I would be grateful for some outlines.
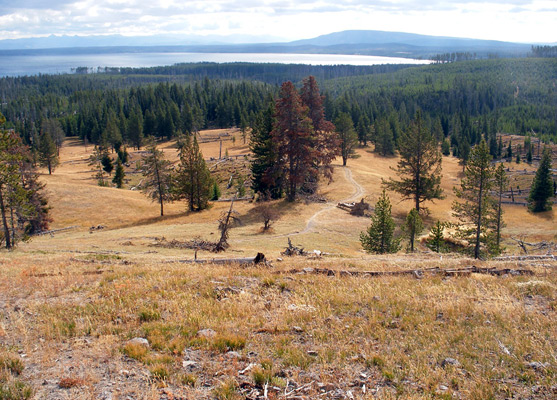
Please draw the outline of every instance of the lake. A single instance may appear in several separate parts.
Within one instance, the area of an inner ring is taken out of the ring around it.
[[[181,63],[214,62],[218,63],[241,62],[325,65],[368,65],[391,64],[429,64],[429,60],[417,60],[405,58],[355,55],[260,53],[213,53],[163,52],[159,53],[145,52],[143,53],[112,53],[90,54],[50,55],[1,55],[0,60],[0,77],[13,76],[72,73],[78,67],[86,67],[93,70],[106,67],[149,67],[170,65]]]

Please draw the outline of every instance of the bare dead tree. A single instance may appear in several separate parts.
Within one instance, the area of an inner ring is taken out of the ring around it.
[[[263,232],[267,232],[270,230],[273,223],[281,217],[278,211],[268,204],[263,204],[256,207],[254,211],[258,217],[259,220],[263,222],[263,226],[261,230]]]
[[[229,246],[227,241],[229,236],[229,230],[236,224],[241,224],[241,220],[238,216],[239,214],[233,210],[234,199],[232,201],[228,212],[222,214],[219,220],[219,226],[218,228],[221,233],[220,238],[215,247],[215,252],[225,251]]]

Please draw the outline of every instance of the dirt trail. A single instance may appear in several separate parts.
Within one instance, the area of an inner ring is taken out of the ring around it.
[[[346,203],[355,201],[362,197],[365,191],[361,185],[357,182],[354,179],[351,171],[348,167],[344,166],[345,178],[354,186],[355,192],[351,196],[340,201]],[[335,208],[337,204],[329,202],[327,203],[327,207],[313,214],[309,219],[304,230],[296,233],[281,235],[282,236],[296,235],[308,233],[314,227],[317,220],[319,216]]]

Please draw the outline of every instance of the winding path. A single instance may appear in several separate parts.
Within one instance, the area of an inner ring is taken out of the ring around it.
[[[357,182],[353,178],[351,170],[348,167],[344,166],[343,167],[345,174],[345,178],[352,184],[356,191],[349,197],[339,201],[346,203],[355,201],[362,197],[365,192],[364,188]],[[318,217],[336,207],[336,203],[328,202],[326,208],[318,211],[311,216],[307,222],[306,227],[302,231],[290,234],[280,235],[283,236],[296,235],[308,233],[313,228]]]

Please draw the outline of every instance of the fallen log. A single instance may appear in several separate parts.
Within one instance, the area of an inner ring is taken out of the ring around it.
[[[78,226],[69,226],[71,227],[67,227],[58,229],[44,231],[38,232],[32,236],[39,236],[46,235],[50,234],[52,236],[55,234],[53,233],[58,233],[78,228]]]
[[[256,265],[263,264],[267,265],[267,261],[265,255],[262,253],[257,253],[256,257],[236,258],[229,258],[225,259],[221,258],[205,259],[181,260],[178,260],[178,262],[183,263],[212,264],[227,264],[250,265]]]
[[[418,269],[394,271],[357,271],[337,270],[325,268],[315,268],[293,269],[281,273],[298,274],[312,274],[332,276],[376,277],[385,276],[399,276],[412,275],[417,278],[421,278],[426,274],[450,276],[469,276],[473,273],[485,274],[497,276],[510,275],[534,275],[533,271],[526,269],[513,269],[509,268],[501,269],[471,266],[467,267],[454,269],[443,269],[438,267],[426,269]]]
[[[511,256],[507,256],[497,257],[492,260],[499,261],[535,261],[556,260],[557,262],[557,258],[555,255],[551,254],[548,254],[544,255],[533,255]]]

